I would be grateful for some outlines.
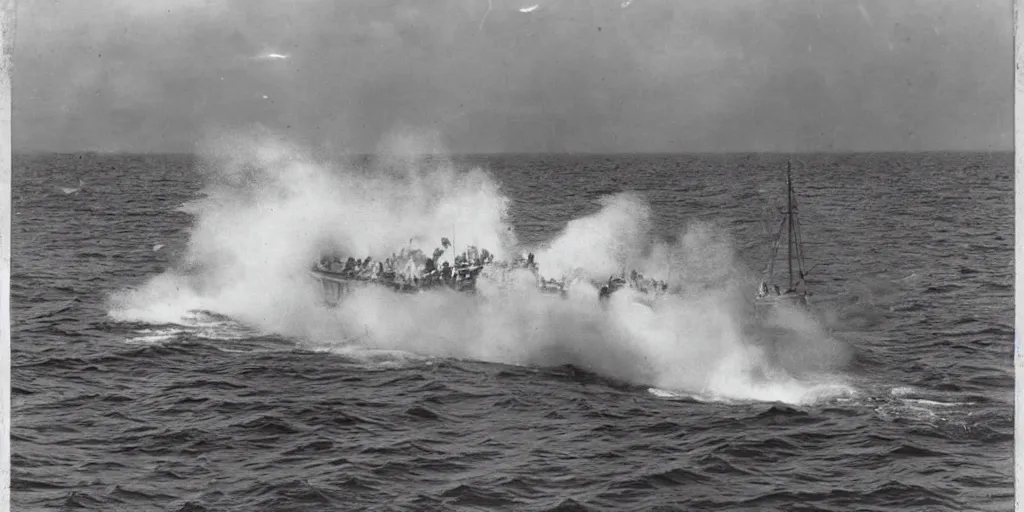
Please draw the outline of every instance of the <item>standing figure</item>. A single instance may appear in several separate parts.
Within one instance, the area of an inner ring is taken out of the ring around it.
[[[454,250],[451,246],[451,242],[446,238],[442,238],[441,243],[442,247],[441,252],[435,259],[435,266],[441,267],[445,262],[451,267],[454,263]],[[436,250],[434,254],[437,254]]]
[[[442,279],[443,279],[445,283],[450,283],[452,278],[452,268],[446,260],[442,265],[441,270]]]

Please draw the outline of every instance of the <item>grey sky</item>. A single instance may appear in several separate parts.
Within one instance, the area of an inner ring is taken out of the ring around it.
[[[451,152],[633,151],[1012,150],[1012,16],[1010,0],[632,0],[626,8],[621,0],[490,0],[460,0],[19,0],[14,70],[14,133],[16,150],[189,151],[205,129],[258,122],[310,144],[358,152],[372,151],[387,132],[400,127],[435,130]],[[254,59],[269,52],[287,55],[287,59]],[[537,2],[541,6],[529,14],[518,11]]]

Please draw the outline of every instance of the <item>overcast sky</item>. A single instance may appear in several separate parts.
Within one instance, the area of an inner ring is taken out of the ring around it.
[[[451,152],[510,152],[1012,150],[1013,77],[1011,0],[631,0],[471,0],[18,0],[14,78],[14,150],[190,151],[206,129],[261,123],[306,143],[359,152],[373,151],[383,135],[399,127],[436,131]],[[288,58],[259,58],[273,52]]]

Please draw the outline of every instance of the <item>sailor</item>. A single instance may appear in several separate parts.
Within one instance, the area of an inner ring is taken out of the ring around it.
[[[409,252],[409,258],[413,259],[416,262],[417,268],[421,267],[427,258],[427,257],[420,249],[414,249]]]
[[[407,279],[412,279],[417,277],[417,268],[414,259],[410,258],[407,261],[403,271]]]
[[[441,274],[442,278],[446,283],[451,281],[452,275],[452,269],[448,262],[444,261],[441,267]]]
[[[441,267],[446,261],[451,267],[454,263],[454,257],[453,253],[454,251],[448,238],[444,237],[441,240],[442,249],[440,255],[437,255],[435,259],[435,267]]]

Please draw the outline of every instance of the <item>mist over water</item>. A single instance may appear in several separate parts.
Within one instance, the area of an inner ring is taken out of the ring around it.
[[[748,301],[754,274],[738,260],[728,233],[714,224],[692,222],[682,226],[674,244],[656,239],[651,228],[651,206],[635,193],[605,196],[597,213],[570,221],[557,236],[534,247],[519,244],[508,216],[509,200],[485,168],[461,168],[445,157],[435,142],[404,133],[388,138],[373,161],[364,165],[316,159],[310,151],[266,132],[217,136],[203,149],[200,169],[205,181],[202,196],[181,207],[195,218],[179,265],[134,290],[125,290],[111,298],[111,315],[118,320],[173,324],[193,310],[207,310],[265,331],[290,337],[311,348],[400,350],[431,357],[447,357],[532,366],[572,365],[613,379],[715,399],[764,400],[797,403],[853,392],[839,372],[850,358],[849,347],[830,338],[815,320],[797,311],[785,311],[774,319],[774,335],[751,323]],[[555,278],[570,274],[600,281],[629,268],[669,282],[674,294],[654,304],[640,304],[628,289],[616,294],[603,309],[597,300],[597,290],[584,279],[573,284],[566,300],[537,292],[529,275],[518,275],[518,286],[500,286],[482,279],[476,296],[443,291],[406,296],[375,288],[357,290],[336,309],[325,308],[306,269],[325,251],[381,260],[409,244],[429,254],[444,236],[451,239],[459,251],[469,245],[489,249],[499,260],[534,251],[541,275]]]

